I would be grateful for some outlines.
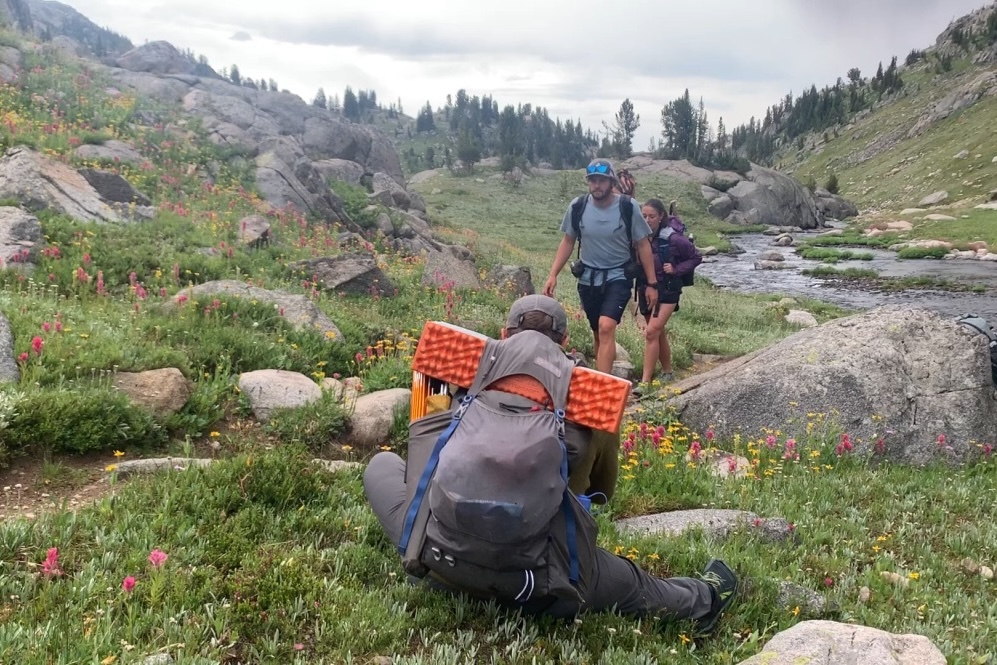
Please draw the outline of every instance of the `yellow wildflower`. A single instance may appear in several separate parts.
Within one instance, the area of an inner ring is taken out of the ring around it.
[[[126,454],[125,453],[119,450],[115,450],[113,453],[114,457],[118,458],[122,457]]]

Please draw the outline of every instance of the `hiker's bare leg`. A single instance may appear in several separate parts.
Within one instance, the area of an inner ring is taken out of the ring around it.
[[[611,374],[613,364],[616,358],[616,330],[618,325],[617,321],[610,317],[602,316],[599,319],[598,331],[595,337],[597,345],[596,352],[596,369],[601,372]]]
[[[663,371],[667,372],[671,371],[670,347],[668,343],[665,326],[675,308],[674,304],[663,303],[657,306],[657,315],[650,317],[645,330],[645,346],[643,364],[642,382],[646,383],[653,380],[656,364],[661,361]]]

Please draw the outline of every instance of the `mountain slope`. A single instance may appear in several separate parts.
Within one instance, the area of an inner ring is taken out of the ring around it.
[[[846,126],[821,135],[809,135],[803,150],[787,149],[778,156],[780,166],[806,181],[810,177],[822,185],[832,173],[838,176],[842,193],[866,209],[893,210],[917,205],[925,196],[941,189],[948,192],[950,202],[980,203],[988,198],[988,193],[997,186],[997,135],[992,128],[997,125],[997,42],[982,45],[986,31],[997,24],[997,7],[993,5],[957,20],[941,34],[933,47],[925,50],[917,62],[900,70],[905,83],[903,94],[861,114]]]

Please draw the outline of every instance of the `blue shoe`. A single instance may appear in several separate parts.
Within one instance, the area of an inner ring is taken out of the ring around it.
[[[737,576],[727,564],[721,560],[715,559],[709,562],[701,575],[701,579],[710,586],[712,599],[711,611],[706,615],[696,620],[696,630],[698,635],[706,635],[714,631],[722,614],[734,600],[736,596],[738,581]]]

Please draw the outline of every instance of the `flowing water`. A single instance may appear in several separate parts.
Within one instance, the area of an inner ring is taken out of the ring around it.
[[[885,291],[858,285],[849,286],[847,281],[822,279],[803,275],[801,270],[829,264],[801,258],[792,247],[778,247],[773,244],[775,237],[757,234],[735,236],[732,241],[745,253],[707,258],[697,269],[697,273],[709,278],[716,286],[744,292],[780,294],[807,297],[832,303],[850,309],[862,310],[889,304],[899,304],[936,311],[943,315],[953,317],[970,311],[985,317],[992,323],[997,323],[997,262],[966,260],[941,260],[935,259],[901,260],[896,258],[896,253],[879,249],[853,248],[857,252],[869,252],[875,256],[872,261],[841,261],[834,265],[838,270],[851,267],[875,270],[882,277],[926,276],[987,287],[984,293],[913,289],[901,291]],[[760,255],[772,251],[780,252],[784,257],[787,267],[780,270],[756,270],[753,265]],[[793,234],[797,240],[813,237],[813,233],[798,232]]]

